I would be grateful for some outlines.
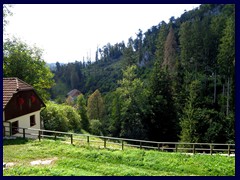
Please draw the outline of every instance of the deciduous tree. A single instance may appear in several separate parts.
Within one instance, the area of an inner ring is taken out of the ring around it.
[[[46,91],[54,85],[53,74],[50,70],[46,65],[46,62],[42,59],[42,55],[43,51],[36,47],[31,47],[24,42],[18,39],[14,38],[12,40],[8,39],[4,42],[4,51],[3,49],[4,54],[3,61],[3,77],[17,77],[28,83],[34,87],[39,94],[45,102],[49,97],[49,93]]]

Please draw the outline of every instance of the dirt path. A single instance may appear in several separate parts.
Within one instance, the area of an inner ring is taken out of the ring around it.
[[[48,165],[54,163],[54,161],[58,160],[57,159],[55,156],[54,158],[42,160],[35,160],[30,162],[30,165],[34,166],[35,165]],[[3,162],[3,170],[9,167],[11,167],[17,165],[17,163],[13,162],[7,162],[9,163]]]

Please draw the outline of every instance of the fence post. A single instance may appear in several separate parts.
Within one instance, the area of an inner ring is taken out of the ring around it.
[[[71,144],[73,144],[73,134],[69,135],[71,136]]]
[[[9,132],[10,132],[9,136],[12,136],[12,123],[10,121],[9,126]]]
[[[228,145],[228,154],[230,157],[230,145]]]
[[[160,150],[160,144],[158,142],[158,150]]]
[[[213,151],[213,147],[211,143],[210,145],[210,155],[212,155]]]
[[[122,150],[124,150],[124,141],[122,139]]]
[[[106,138],[104,138],[104,148],[106,148]]]
[[[38,136],[40,142],[41,140],[41,132],[39,130]]]
[[[23,139],[25,139],[25,128],[23,128]]]
[[[57,137],[56,133],[54,133],[54,139],[56,142]]]
[[[195,154],[195,144],[193,144],[193,154]]]
[[[176,143],[175,146],[175,152],[177,152],[178,147]]]
[[[142,149],[142,142],[140,140],[140,149]]]
[[[89,145],[89,136],[87,136],[87,142]]]

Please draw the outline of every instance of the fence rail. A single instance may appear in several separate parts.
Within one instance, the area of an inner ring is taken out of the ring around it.
[[[19,136],[24,138],[29,137],[34,137],[39,139],[40,142],[42,138],[50,138],[55,140],[59,139],[63,139],[65,140],[70,139],[70,143],[72,144],[75,142],[84,142],[90,145],[90,142],[102,144],[104,148],[108,148],[109,145],[119,146],[121,150],[124,150],[124,147],[136,147],[142,149],[153,149],[161,151],[182,152],[186,152],[195,154],[196,153],[208,153],[212,155],[214,153],[222,153],[230,155],[231,154],[235,154],[235,144],[208,143],[198,143],[176,142],[163,142],[151,141],[131,139],[124,138],[120,138],[104,136],[100,136],[85,134],[70,133],[64,132],[47,130],[30,128],[24,128],[18,127],[18,132],[15,136]],[[3,130],[7,133],[9,131]],[[27,131],[31,131],[30,133]]]

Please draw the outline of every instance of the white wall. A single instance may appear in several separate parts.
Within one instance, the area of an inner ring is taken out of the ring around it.
[[[19,127],[24,128],[29,128],[40,129],[41,125],[40,127],[40,110],[38,111],[36,111],[32,113],[30,113],[26,115],[20,116],[16,118],[6,121],[8,122],[3,122],[4,127],[5,125],[5,130],[8,131],[5,135],[8,136],[9,134],[9,122],[13,122],[18,121],[18,123]],[[35,120],[36,124],[35,125],[30,127],[30,116],[33,116],[31,115],[35,115]],[[26,130],[25,133],[31,133],[36,134],[39,132],[31,130]],[[18,129],[20,133],[18,133],[13,136],[22,136],[20,137],[24,136],[21,134],[19,134],[23,132],[23,130],[22,129]],[[26,135],[26,137],[33,137],[30,135]],[[37,139],[37,136],[36,137]]]

